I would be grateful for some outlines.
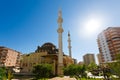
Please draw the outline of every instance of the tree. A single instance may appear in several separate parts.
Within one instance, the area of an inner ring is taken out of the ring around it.
[[[76,77],[77,78],[86,77],[86,73],[85,72],[86,68],[85,65],[77,65],[74,64],[70,65],[65,68],[64,69],[64,75],[69,76]]]
[[[101,70],[103,74],[105,80],[109,80],[111,75],[112,75],[110,67],[107,65],[105,66],[101,66]]]
[[[76,65],[70,65],[65,68],[64,69],[64,75],[69,76],[74,76],[76,72]]]
[[[38,64],[33,67],[33,71],[31,71],[35,74],[35,78],[38,79],[44,79],[50,77],[52,73],[52,66],[49,64]]]
[[[1,67],[0,70],[0,80],[6,80],[6,69],[3,67]]]
[[[98,66],[93,62],[89,64],[87,68],[87,70],[93,74],[94,75],[99,75]]]
[[[13,76],[12,72],[9,70],[8,71],[7,75],[8,79],[8,80],[12,80]]]
[[[113,74],[118,76],[119,80],[120,78],[120,54],[117,54],[116,57],[116,61],[108,64]]]

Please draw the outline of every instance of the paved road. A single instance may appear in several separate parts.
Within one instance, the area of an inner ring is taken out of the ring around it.
[[[55,77],[47,80],[77,80],[74,78],[70,78],[69,76],[66,76],[62,77]],[[14,80],[32,80],[30,79],[11,79]]]
[[[75,78],[71,78],[66,76],[64,77],[56,77],[48,80],[77,80]]]

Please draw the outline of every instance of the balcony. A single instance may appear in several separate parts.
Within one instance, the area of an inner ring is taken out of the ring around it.
[[[6,60],[6,58],[5,57],[1,57],[1,60]]]

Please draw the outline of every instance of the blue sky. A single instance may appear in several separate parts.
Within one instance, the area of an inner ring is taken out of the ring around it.
[[[79,61],[83,61],[82,56],[86,54],[87,53],[94,53],[96,57],[97,52],[98,53],[99,53],[97,45],[97,36],[100,32],[108,27],[110,27],[119,26],[120,24],[119,19],[120,21],[120,0],[1,0],[0,3],[0,46],[4,46],[18,51],[23,53],[27,53],[34,52],[36,49],[38,45],[42,45],[46,42],[51,42],[56,45],[57,48],[58,46],[58,35],[57,31],[58,25],[57,23],[58,13],[59,8],[63,9],[62,10],[62,14],[64,22],[63,23],[63,27],[64,31],[63,36],[63,50],[65,54],[68,54],[68,45],[67,38],[68,40],[67,34],[69,30],[71,34],[72,54],[72,56],[78,60]]]

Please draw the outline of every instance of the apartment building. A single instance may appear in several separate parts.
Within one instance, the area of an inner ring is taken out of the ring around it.
[[[18,52],[12,49],[1,46],[0,47],[0,66],[11,67],[19,67],[20,65],[20,52]]]
[[[101,54],[99,54],[101,53],[97,54],[98,62],[98,64],[101,64],[102,62]]]
[[[94,54],[89,54],[91,53],[87,54],[83,56],[84,62],[85,65],[89,65],[91,63],[96,63],[95,60]]]
[[[98,43],[99,51],[101,55],[102,62],[108,62],[116,60],[115,59],[115,55],[119,53],[120,53],[120,27],[108,27],[108,28],[99,34],[98,37],[97,41]]]

